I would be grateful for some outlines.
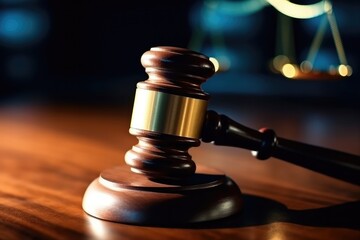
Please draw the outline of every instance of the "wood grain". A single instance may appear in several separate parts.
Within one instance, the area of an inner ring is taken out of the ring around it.
[[[194,160],[198,163],[219,169],[233,179],[240,187],[244,194],[244,209],[242,213],[225,220],[179,228],[166,228],[126,225],[99,220],[84,213],[81,206],[82,198],[87,186],[106,168],[124,164],[123,156],[130,147],[138,141],[128,133],[131,112],[130,108],[98,108],[45,106],[0,106],[0,239],[360,239],[360,188],[356,186],[274,159],[262,162],[254,159],[247,150],[203,144],[190,150]],[[360,155],[359,114],[336,108],[313,111],[306,108],[289,114],[282,108],[273,108],[268,111],[254,112],[253,108],[214,106],[250,127],[259,128],[265,125],[274,128],[285,137],[350,152]]]

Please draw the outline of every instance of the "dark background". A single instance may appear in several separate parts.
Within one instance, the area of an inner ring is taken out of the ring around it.
[[[193,35],[194,27],[200,24],[202,1],[164,1],[56,0],[49,1],[33,0],[0,0],[0,102],[19,101],[35,101],[47,103],[132,104],[136,82],[147,79],[140,61],[141,55],[153,46],[167,45],[190,48],[189,43]],[[277,20],[277,11],[270,6],[250,16],[240,17],[230,17],[228,22],[224,22],[223,38],[227,51],[235,59],[238,55],[239,59],[228,72],[216,74],[203,88],[213,96],[219,95],[218,99],[225,95],[236,97],[274,97],[280,99],[295,99],[299,101],[317,101],[355,105],[359,103],[359,43],[360,28],[356,25],[359,21],[359,3],[355,1],[332,1],[348,61],[354,71],[352,76],[338,80],[290,80],[269,70],[269,62],[275,55]],[[21,33],[7,37],[1,34],[1,28],[8,27],[4,22],[4,15],[18,11],[30,11],[38,19],[28,26],[30,32]],[[293,21],[294,31],[295,49],[299,58],[303,57],[308,48],[315,33],[311,26],[301,21]],[[329,31],[322,46],[332,54],[323,56],[324,62],[333,59],[337,65],[336,51]],[[207,38],[201,49],[197,49],[208,55],[214,53],[215,45]],[[302,4],[313,3],[318,1],[295,1]]]

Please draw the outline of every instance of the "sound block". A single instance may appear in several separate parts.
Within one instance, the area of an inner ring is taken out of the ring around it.
[[[83,200],[83,210],[90,215],[100,219],[117,222],[140,225],[154,225],[158,226],[175,225],[185,225],[193,223],[215,220],[227,217],[239,212],[242,206],[241,192],[237,185],[229,178],[222,173],[214,169],[199,165],[194,175],[184,180],[163,180],[149,179],[145,176],[131,172],[128,166],[119,166],[103,171],[98,178],[93,181],[86,190]]]

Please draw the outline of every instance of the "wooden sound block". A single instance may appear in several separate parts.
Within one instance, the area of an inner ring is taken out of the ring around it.
[[[242,206],[241,192],[237,185],[229,178],[222,173],[214,169],[199,165],[194,175],[184,180],[150,180],[146,176],[134,173],[130,171],[128,166],[119,166],[103,171],[100,176],[91,183],[85,193],[83,200],[83,208],[88,214],[101,219],[117,222],[141,225],[155,225],[159,226],[174,225],[186,225],[192,223],[201,222],[219,219],[227,217],[239,212]]]

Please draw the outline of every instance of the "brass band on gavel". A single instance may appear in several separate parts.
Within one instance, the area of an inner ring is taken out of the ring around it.
[[[151,90],[138,88],[136,92],[130,128],[132,128],[172,135],[191,138],[200,138],[201,131],[205,113],[207,108],[207,101],[205,100],[194,98],[177,95]]]

